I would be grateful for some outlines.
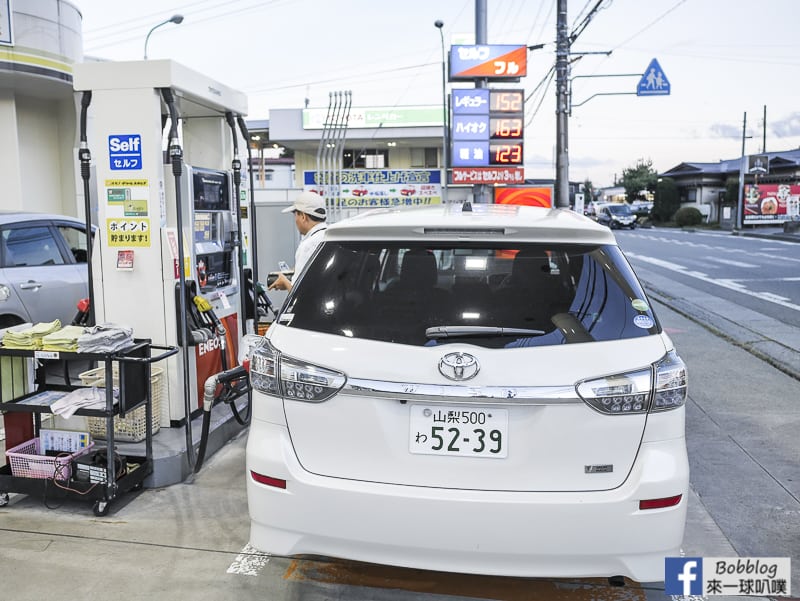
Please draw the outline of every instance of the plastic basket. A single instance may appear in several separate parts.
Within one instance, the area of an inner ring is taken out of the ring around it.
[[[143,405],[128,413],[125,417],[115,416],[114,421],[114,432],[115,440],[134,442],[140,442],[146,438],[146,407]],[[164,369],[157,367],[151,367],[152,434],[156,434],[160,430],[161,408],[161,402],[164,385]],[[83,385],[100,387],[105,386],[105,367],[103,366],[78,374]],[[87,421],[88,429],[94,439],[106,439],[106,418],[88,417]],[[119,382],[118,365],[113,364],[113,385],[118,386]]]
[[[75,452],[61,456],[49,456],[40,454],[40,438],[35,438],[9,449],[6,454],[13,476],[40,479],[46,479],[69,480],[71,473],[71,467],[74,459],[86,453],[95,445],[92,441],[87,447]]]

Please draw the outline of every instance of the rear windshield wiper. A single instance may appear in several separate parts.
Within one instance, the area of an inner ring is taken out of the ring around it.
[[[438,326],[430,327],[425,330],[426,337],[430,339],[457,337],[479,336],[483,337],[504,336],[538,336],[546,334],[543,330],[519,328],[500,327],[490,326],[460,326],[452,325],[450,326]]]

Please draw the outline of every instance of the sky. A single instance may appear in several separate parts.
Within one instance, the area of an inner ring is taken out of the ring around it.
[[[569,121],[569,172],[571,181],[591,181],[595,187],[610,186],[640,161],[649,161],[659,174],[683,162],[716,162],[741,156],[743,140],[746,155],[800,148],[800,36],[797,32],[797,0],[728,1],[724,0],[568,0],[569,33],[580,32],[571,45],[572,112]],[[442,103],[442,45],[474,43],[475,0],[225,0],[136,0],[70,0],[83,14],[84,55],[115,60],[142,60],[148,30],[177,13],[185,16],[182,25],[167,24],[152,32],[147,47],[148,59],[171,59],[248,95],[248,119],[268,119],[271,108],[327,108],[330,92],[351,91],[353,107],[438,105]],[[546,45],[529,53],[527,75],[519,82],[495,87],[522,87],[525,91],[525,173],[528,178],[553,178],[555,173],[556,121],[555,79],[547,77],[556,60],[556,0],[487,0],[487,44]],[[640,78],[655,57],[671,87],[668,96],[640,97],[635,94]],[[448,83],[448,90],[472,85]],[[444,22],[441,32],[433,25],[437,19]],[[583,18],[600,4],[586,24]]]

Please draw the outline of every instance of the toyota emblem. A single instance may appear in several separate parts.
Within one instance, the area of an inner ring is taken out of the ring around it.
[[[467,353],[456,352],[445,355],[440,361],[438,367],[441,374],[447,378],[453,380],[467,380],[473,378],[479,371],[480,367],[476,357]]]

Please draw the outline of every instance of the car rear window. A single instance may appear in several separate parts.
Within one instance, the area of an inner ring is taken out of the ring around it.
[[[338,242],[326,241],[292,291],[277,320],[290,327],[343,336],[413,345],[437,345],[462,342],[493,348],[553,345],[634,338],[660,333],[660,326],[629,264],[615,245],[531,245],[445,244]]]

